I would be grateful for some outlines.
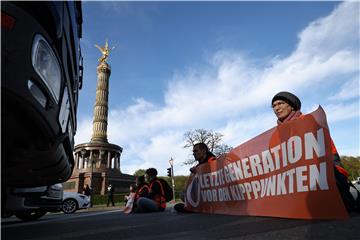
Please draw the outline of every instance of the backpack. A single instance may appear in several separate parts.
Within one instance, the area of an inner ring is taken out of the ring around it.
[[[166,180],[159,178],[158,179],[160,182],[162,186],[164,192],[164,196],[166,200],[166,202],[168,202],[172,200],[173,200],[174,195],[173,194],[173,190],[170,186]]]
[[[345,206],[348,212],[355,211],[360,211],[360,195],[359,190],[358,192],[356,188],[350,181],[349,183],[348,177],[343,174],[335,167],[335,178],[337,186]],[[351,187],[355,188],[358,194],[357,195],[357,199],[354,199],[354,198],[350,191],[350,187]]]

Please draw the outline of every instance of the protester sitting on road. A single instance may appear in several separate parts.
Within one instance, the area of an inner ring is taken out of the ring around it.
[[[150,190],[149,184],[145,182],[145,176],[141,175],[143,176],[138,176],[136,179],[136,184],[137,188],[136,192],[135,201],[141,197],[145,197],[149,194]]]
[[[273,97],[271,102],[273,111],[277,117],[277,125],[285,124],[290,121],[292,121],[303,117],[301,110],[301,102],[298,97],[289,92],[283,91],[278,93]],[[342,165],[340,157],[334,144],[331,138],[330,146],[333,157],[334,166],[336,182],[341,195],[347,209],[350,210],[354,210],[351,208],[355,208],[355,201],[352,197],[349,190],[349,183],[348,178],[349,174]]]
[[[133,208],[132,212],[135,212],[137,208],[137,200],[141,197],[145,197],[149,194],[150,188],[148,184],[145,180],[145,178],[143,175],[136,177],[136,188],[134,200]]]
[[[277,124],[279,125],[284,124],[290,121],[298,119],[303,117],[301,110],[300,112],[301,106],[301,102],[298,97],[293,94],[292,93],[283,91],[276,94],[273,98],[271,104],[272,102],[272,108],[274,112],[278,119],[277,120]],[[334,156],[334,164],[344,169],[339,171],[346,171],[342,166],[340,159],[340,157],[332,140],[331,141],[331,151]]]
[[[166,200],[164,196],[164,190],[160,182],[157,177],[157,170],[154,168],[150,168],[146,170],[146,174],[145,175],[150,185],[150,190],[148,194],[144,197],[140,197],[136,202],[137,208],[135,211],[136,213],[145,212],[155,212],[164,211],[166,207]]]
[[[125,207],[131,195],[131,193],[135,193],[136,191],[136,186],[135,184],[131,184],[129,187],[129,194],[124,196]]]
[[[216,159],[215,155],[211,152],[209,151],[208,147],[205,143],[201,142],[196,144],[193,147],[193,155],[195,159],[198,163],[197,165],[191,168],[190,169],[191,174],[195,174],[198,166],[205,163],[216,160]],[[174,209],[179,212],[184,212],[182,213],[189,212],[189,211],[185,209],[185,204],[183,203],[178,203],[174,205]],[[184,192],[181,197],[181,200],[184,201]]]
[[[196,173],[196,168],[200,165],[206,163],[210,161],[216,160],[216,159],[215,155],[211,152],[209,151],[208,147],[205,143],[201,142],[196,144],[193,147],[193,155],[196,161],[198,161],[198,164],[190,169],[191,174],[192,173]]]

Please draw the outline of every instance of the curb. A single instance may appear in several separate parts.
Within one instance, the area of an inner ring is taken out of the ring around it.
[[[75,212],[84,212],[101,211],[105,211],[120,210],[122,211],[125,206],[121,205],[116,206],[109,206],[109,207],[102,205],[97,205],[99,206],[95,206],[84,209],[80,209]],[[172,209],[175,204],[175,203],[168,202],[166,210]]]
[[[108,206],[110,207],[104,206],[92,206],[94,207],[90,207],[85,209],[80,209],[76,211],[78,212],[82,212],[99,211],[105,211],[118,210],[122,210],[124,206]]]

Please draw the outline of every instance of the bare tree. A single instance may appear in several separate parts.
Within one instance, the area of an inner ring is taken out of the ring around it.
[[[220,146],[213,151],[213,153],[215,156],[219,156],[225,153],[228,153],[231,149],[232,151],[232,147],[225,144],[221,144]]]
[[[225,153],[230,151],[232,149],[231,147],[227,145],[222,143],[222,140],[223,134],[203,129],[194,129],[196,130],[189,131],[184,134],[184,136],[186,143],[183,147],[186,148],[191,148],[196,144],[201,142],[206,144],[211,152],[218,156]],[[195,161],[193,158],[192,159],[188,159],[183,163],[186,165],[192,165]]]

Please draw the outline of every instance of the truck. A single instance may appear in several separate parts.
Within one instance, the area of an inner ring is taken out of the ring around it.
[[[83,79],[83,59],[81,53],[80,40],[82,36],[82,6],[80,1],[19,2],[15,1],[1,1],[1,131],[2,215],[17,214],[24,220],[31,219],[36,219],[35,215],[41,217],[44,210],[61,209],[62,189],[58,184],[70,179],[74,166],[73,150],[74,146],[74,137],[77,127],[77,111],[79,91],[82,87]],[[19,198],[17,202],[14,198]]]

